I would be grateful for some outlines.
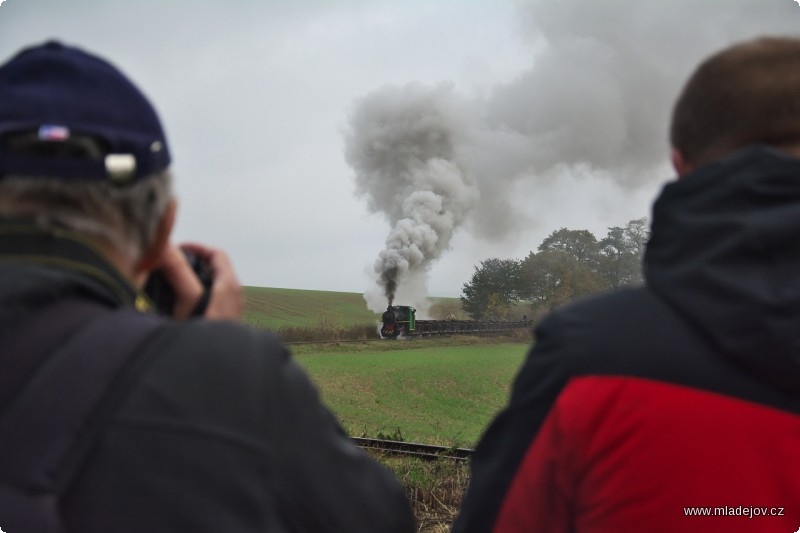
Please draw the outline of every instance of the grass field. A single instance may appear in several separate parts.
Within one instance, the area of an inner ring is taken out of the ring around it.
[[[485,427],[497,411],[506,403],[512,380],[528,348],[529,343],[512,343],[496,344],[483,339],[472,339],[479,344],[469,346],[470,339],[461,339],[454,345],[441,344],[455,342],[441,339],[414,339],[400,349],[391,349],[392,341],[384,342],[373,352],[368,348],[348,354],[348,344],[341,345],[342,353],[303,351],[296,353],[297,360],[306,369],[320,389],[325,403],[331,408],[351,435],[401,437],[406,440],[451,446],[474,446]]]
[[[520,338],[503,340],[470,337],[422,338],[410,340],[293,346],[292,351],[320,388],[325,402],[335,413],[352,436],[401,437],[406,440],[445,445],[473,446],[492,417],[506,403],[511,381],[531,341],[526,332],[520,331]],[[268,288],[245,287],[245,321],[255,326],[279,331],[282,327],[319,328],[321,324],[343,327],[366,324],[377,324],[379,317],[367,309],[362,295],[354,293]],[[459,302],[456,298],[437,298],[432,301],[441,311],[452,312]]]

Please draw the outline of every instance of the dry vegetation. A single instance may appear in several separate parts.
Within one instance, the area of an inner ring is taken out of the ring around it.
[[[456,516],[468,484],[469,476],[469,467],[467,462],[442,459],[434,461],[422,461],[418,459],[378,455],[377,459],[390,468],[402,483],[410,500],[417,522],[417,532],[422,533],[448,533],[452,523]]]

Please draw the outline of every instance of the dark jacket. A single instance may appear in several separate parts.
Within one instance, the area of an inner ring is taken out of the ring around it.
[[[601,532],[744,531],[791,532],[800,527],[800,187],[800,160],[773,149],[753,146],[666,186],[654,206],[651,237],[645,256],[646,285],[589,299],[553,312],[536,330],[536,342],[516,379],[508,407],[499,414],[481,440],[473,460],[471,484],[453,531],[458,532]]]
[[[340,532],[413,531],[413,517],[401,486],[391,473],[352,445],[330,412],[321,405],[316,389],[275,336],[234,323],[199,320],[181,323],[165,319],[164,341],[137,371],[135,379],[60,501],[68,531],[84,533],[165,532]],[[0,227],[0,346],[6,346],[25,323],[54,301],[70,298],[90,300],[112,309],[144,303],[123,278],[96,253],[73,238],[46,236],[14,224]],[[15,397],[0,394],[0,409]]]

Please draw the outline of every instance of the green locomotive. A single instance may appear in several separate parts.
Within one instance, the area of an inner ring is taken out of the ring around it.
[[[382,316],[382,326],[380,332],[382,338],[396,338],[400,336],[407,336],[413,333],[416,329],[415,308],[410,306],[389,306]]]

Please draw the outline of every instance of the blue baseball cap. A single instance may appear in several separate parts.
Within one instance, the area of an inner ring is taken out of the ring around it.
[[[165,170],[171,162],[165,135],[155,110],[142,93],[117,69],[105,60],[73,47],[51,41],[41,45],[25,49],[0,67],[0,180],[4,175],[39,176],[65,179],[108,180],[122,184],[134,182],[139,179]],[[44,145],[54,145],[78,139],[94,139],[103,150],[91,157],[50,157],[40,151],[18,153],[14,148],[12,140],[22,136]]]

